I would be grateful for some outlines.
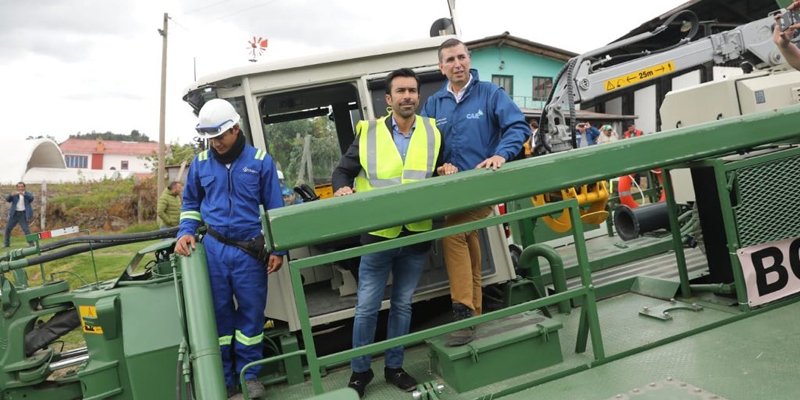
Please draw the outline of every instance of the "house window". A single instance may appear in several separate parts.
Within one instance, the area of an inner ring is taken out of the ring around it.
[[[532,99],[535,101],[546,101],[550,92],[552,89],[553,82],[551,77],[539,77],[533,76],[533,82]]]
[[[65,155],[65,163],[68,168],[88,168],[88,156]]]
[[[503,75],[492,75],[492,83],[493,83],[503,88],[509,96],[513,96],[513,76]]]
[[[128,161],[121,161],[121,165],[120,169],[123,170],[128,170],[129,166],[129,165]]]

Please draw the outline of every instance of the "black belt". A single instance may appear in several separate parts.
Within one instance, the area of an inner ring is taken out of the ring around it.
[[[263,236],[258,236],[255,238],[245,241],[239,241],[224,237],[209,226],[207,226],[207,233],[223,244],[230,245],[238,248],[259,261],[266,264],[269,254],[266,250],[265,245],[265,240]]]

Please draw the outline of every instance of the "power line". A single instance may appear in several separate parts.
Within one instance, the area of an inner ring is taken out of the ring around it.
[[[190,31],[192,30],[188,28],[180,23],[172,17],[168,17],[174,24],[183,29],[186,31]]]
[[[203,26],[225,19],[232,17],[251,10],[257,8],[266,6],[279,0],[269,0],[261,4],[257,4],[237,11],[217,18],[215,18],[196,24],[196,26]],[[187,15],[194,12],[217,5],[228,2],[233,0],[223,0],[216,3],[206,6],[184,13],[183,15]],[[169,17],[175,24],[183,29],[188,32],[192,32],[193,28],[189,28],[183,25],[176,21],[173,17]]]
[[[188,11],[182,14],[186,15],[190,14],[207,9],[212,7],[232,1],[233,0],[224,0],[204,6]]]
[[[221,17],[202,22],[200,25],[204,25],[223,20],[250,10],[268,5],[278,0],[271,0],[261,4],[257,4],[255,5]]]

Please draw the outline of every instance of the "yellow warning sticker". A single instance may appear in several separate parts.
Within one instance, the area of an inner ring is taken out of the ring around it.
[[[79,313],[80,313],[83,330],[84,333],[97,334],[102,334],[103,332],[102,327],[98,325],[95,325],[93,320],[96,320],[97,316],[96,307],[94,306],[79,306]],[[87,322],[86,318],[90,318],[91,320]]]
[[[676,69],[673,61],[668,62],[664,63],[631,73],[624,75],[605,81],[604,85],[607,92],[619,89],[661,76],[672,72]]]

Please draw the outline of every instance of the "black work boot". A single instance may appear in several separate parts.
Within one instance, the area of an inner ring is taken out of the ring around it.
[[[384,368],[384,374],[385,380],[389,383],[394,385],[404,391],[409,392],[413,391],[417,385],[417,381],[401,368],[394,369],[390,368]]]
[[[365,393],[365,388],[371,381],[374,377],[374,372],[370,369],[360,373],[353,372],[351,376],[349,382],[347,386],[353,389],[359,394],[359,398],[363,398]]]
[[[454,347],[464,345],[473,341],[474,337],[474,327],[471,327],[453,332],[448,335],[448,341],[446,345],[449,347]],[[463,320],[472,317],[472,310],[460,303],[453,303],[453,314],[456,321]]]
[[[265,394],[265,389],[262,383],[257,379],[248,379],[245,383],[249,397],[255,399],[262,398]]]

